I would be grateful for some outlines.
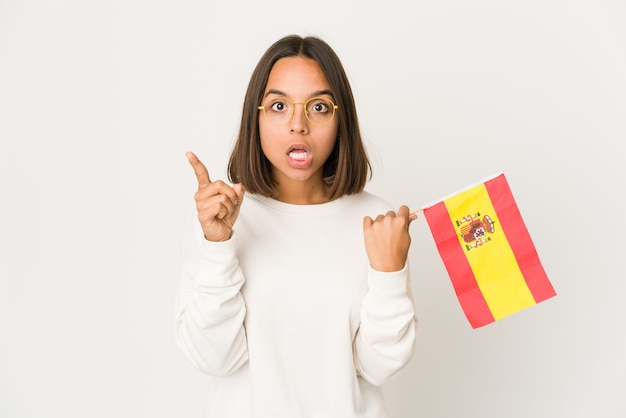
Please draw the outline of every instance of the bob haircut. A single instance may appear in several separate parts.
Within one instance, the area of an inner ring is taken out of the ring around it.
[[[289,57],[303,57],[315,60],[321,68],[329,84],[334,100],[338,107],[336,115],[338,119],[338,137],[334,148],[323,167],[323,178],[328,186],[327,199],[334,200],[343,196],[362,192],[368,179],[371,175],[371,166],[362,142],[353,94],[349,82],[339,58],[327,43],[316,37],[301,37],[297,35],[290,35],[280,39],[270,46],[259,61],[251,77],[245,96],[239,133],[228,163],[228,177],[231,182],[240,183],[250,192],[273,198],[277,194],[276,183],[272,176],[271,164],[262,151],[260,143],[258,107],[262,101],[270,71],[279,59]]]

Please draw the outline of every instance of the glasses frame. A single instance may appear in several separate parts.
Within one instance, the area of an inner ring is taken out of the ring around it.
[[[319,126],[323,126],[327,125],[332,122],[338,109],[338,105],[334,103],[331,99],[325,97],[317,96],[311,98],[305,101],[294,101],[289,98],[285,96],[279,96],[276,98],[266,101],[266,103],[272,100],[284,99],[289,102],[293,105],[289,116],[284,122],[276,123],[268,122],[275,126],[280,126],[288,123],[293,117],[295,113],[296,104],[303,104],[303,111],[307,120],[313,124]],[[332,115],[330,119],[324,123],[319,123],[312,121],[307,110],[307,104],[314,100],[318,100],[321,99],[330,102],[332,105]],[[257,107],[258,110],[262,110],[265,116],[265,110],[266,104]]]

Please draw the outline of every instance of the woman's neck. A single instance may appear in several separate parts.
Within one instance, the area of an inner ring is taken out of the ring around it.
[[[277,188],[277,194],[274,198],[279,201],[291,204],[302,205],[307,205],[327,203],[329,200],[327,196],[327,186],[323,181],[314,183],[296,181],[294,182],[289,182],[286,184],[279,184]]]

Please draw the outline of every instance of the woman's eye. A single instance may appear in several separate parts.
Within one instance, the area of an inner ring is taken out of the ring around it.
[[[324,102],[313,103],[312,109],[314,112],[323,113],[328,111],[328,107]]]
[[[274,102],[270,107],[273,111],[277,111],[278,112],[283,111],[285,108],[285,104],[281,102]]]

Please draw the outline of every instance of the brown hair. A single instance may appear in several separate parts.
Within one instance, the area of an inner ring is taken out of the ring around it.
[[[247,191],[271,197],[276,194],[276,184],[272,177],[271,164],[262,151],[260,143],[258,107],[262,99],[270,72],[275,62],[282,58],[299,56],[315,60],[320,66],[328,82],[335,101],[338,107],[336,116],[339,120],[338,137],[334,148],[323,168],[323,176],[328,186],[328,199],[333,200],[347,194],[353,194],[362,192],[372,170],[362,142],[354,99],[351,88],[343,67],[337,55],[327,43],[316,37],[301,37],[297,35],[289,35],[277,41],[269,47],[259,61],[251,77],[244,100],[240,130],[228,164],[228,177],[231,182],[242,183]]]

